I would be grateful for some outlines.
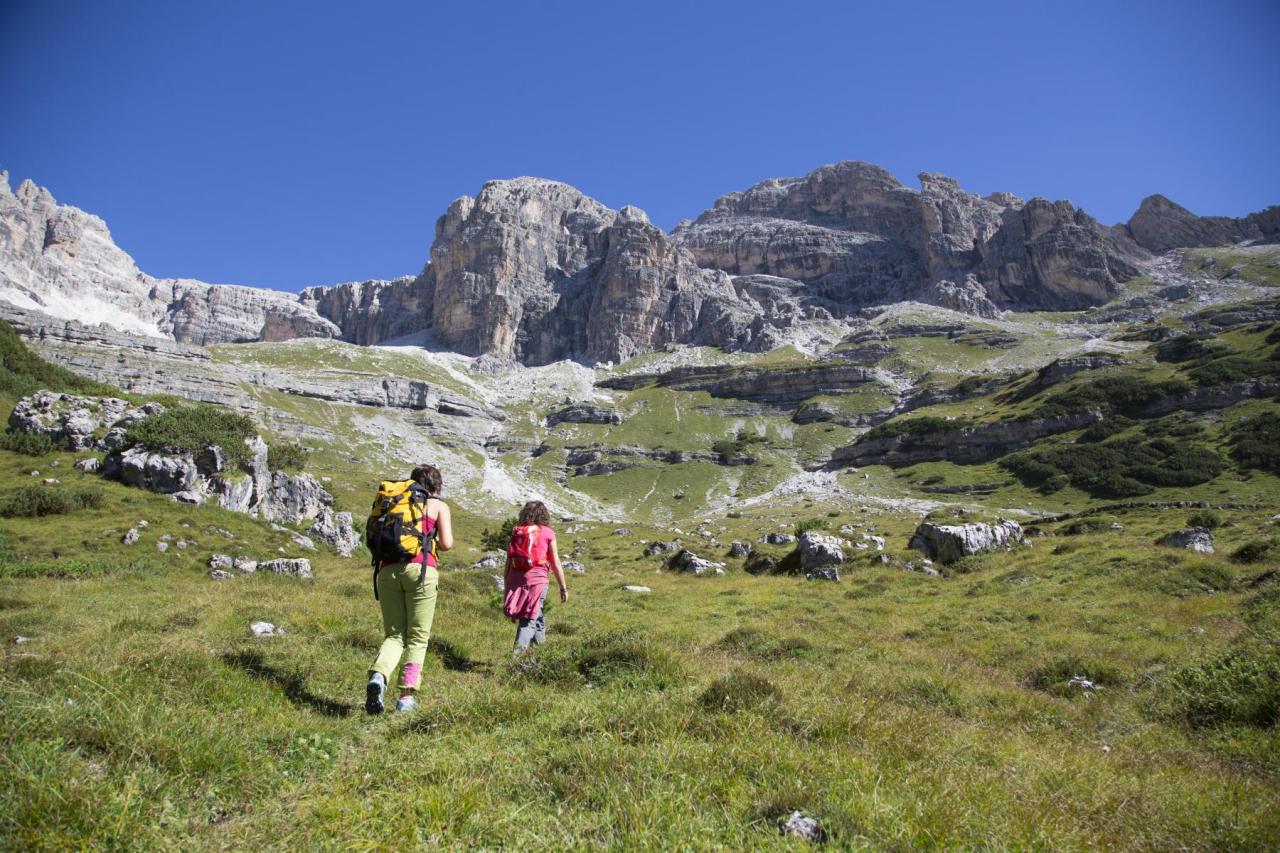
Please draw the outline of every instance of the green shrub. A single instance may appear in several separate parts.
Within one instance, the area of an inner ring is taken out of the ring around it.
[[[0,499],[0,516],[33,518],[64,514],[83,509],[98,508],[105,498],[102,491],[97,485],[72,488],[40,483],[34,483],[23,486]]]
[[[744,431],[739,431],[734,439],[719,440],[712,445],[712,450],[724,459],[743,456],[752,444],[764,443],[766,439],[762,436]]]
[[[1193,512],[1187,517],[1187,525],[1191,527],[1203,527],[1211,530],[1216,529],[1221,526],[1222,520],[1219,513],[1210,509],[1201,509]]]
[[[912,437],[945,433],[971,426],[970,420],[960,418],[952,419],[930,416],[922,416],[910,418],[888,421],[873,428],[859,438],[859,442],[899,436],[905,437],[904,443],[909,444]]]
[[[292,471],[297,472],[305,469],[308,452],[306,448],[295,442],[278,442],[270,445],[268,451],[268,469],[273,470]]]
[[[1097,421],[1082,431],[1077,441],[1083,443],[1094,443],[1102,441],[1124,431],[1134,424],[1134,421],[1123,416],[1114,416]]]
[[[29,562],[11,559],[0,562],[0,578],[31,578],[86,579],[133,572],[155,575],[170,568],[169,564],[159,560],[146,558],[130,560],[101,557],[79,558]]]
[[[1260,562],[1269,558],[1276,544],[1275,540],[1254,540],[1240,546],[1230,555],[1230,559],[1234,562],[1242,564],[1252,564]]]
[[[1114,498],[1139,496],[1150,493],[1154,486],[1190,486],[1207,482],[1220,474],[1225,466],[1223,459],[1211,449],[1198,443],[1162,438],[1143,440],[1136,438],[1119,439],[1097,443],[1051,446],[1009,455],[1000,461],[1000,466],[1011,472],[1026,486],[1037,487],[1061,475],[1067,476],[1071,484],[1097,497]]]
[[[1174,337],[1158,343],[1153,347],[1155,360],[1159,362],[1169,362],[1180,363],[1204,358],[1221,356],[1230,350],[1229,346],[1215,339],[1211,332],[1197,332]]]
[[[1268,411],[1235,422],[1229,431],[1230,453],[1242,469],[1254,469],[1280,475],[1280,414]]]
[[[711,711],[738,712],[770,703],[775,703],[781,699],[781,691],[768,680],[736,668],[728,675],[717,679],[700,695],[699,700],[703,707]]]
[[[196,406],[172,408],[162,413],[139,420],[130,426],[126,434],[126,445],[131,446],[140,445],[153,452],[169,449],[187,453],[197,453],[212,445],[221,448],[232,465],[246,470],[251,460],[251,451],[244,441],[257,435],[252,419],[220,406],[202,404]]]
[[[1140,417],[1150,405],[1166,397],[1188,393],[1195,386],[1180,377],[1154,382],[1148,376],[1129,374],[1099,377],[1079,383],[1050,395],[1032,414],[1031,418],[1047,418],[1092,411]]]
[[[499,550],[506,551],[509,545],[512,531],[519,520],[515,517],[510,517],[504,521],[500,527],[495,530],[484,529],[480,537],[482,546],[488,550]]]
[[[1274,379],[1280,375],[1280,364],[1272,360],[1237,356],[1228,356],[1203,363],[1186,371],[1199,387],[1211,387],[1250,381],[1257,379]]]
[[[0,435],[0,449],[31,456],[43,456],[52,452],[54,448],[54,443],[48,435],[43,433],[31,433],[8,431]]]
[[[823,518],[814,517],[812,518],[804,519],[797,522],[794,527],[794,534],[797,538],[807,532],[823,530],[827,528],[828,524],[827,520]]]
[[[1248,641],[1218,656],[1190,663],[1174,671],[1163,685],[1167,714],[1195,728],[1237,724],[1265,727],[1275,725],[1280,718],[1280,644],[1263,639]]]
[[[103,395],[120,393],[117,389],[88,379],[63,368],[46,362],[29,350],[13,328],[7,321],[0,320],[0,394],[16,397],[24,396],[41,389],[56,391]]]
[[[1050,476],[1040,483],[1038,490],[1043,494],[1047,495],[1055,493],[1066,487],[1070,484],[1070,477],[1065,474],[1055,474]]]
[[[1070,522],[1058,530],[1058,534],[1070,536],[1103,532],[1109,530],[1111,522],[1096,518],[1081,518]]]

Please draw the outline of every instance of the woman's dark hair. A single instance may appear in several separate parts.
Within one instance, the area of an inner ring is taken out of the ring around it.
[[[520,526],[533,524],[550,527],[551,523],[550,513],[544,503],[540,501],[528,501],[522,508],[519,514],[517,522]]]
[[[442,490],[442,477],[440,472],[436,467],[426,464],[415,467],[412,472],[410,479],[426,488],[427,492],[433,496],[438,496]]]

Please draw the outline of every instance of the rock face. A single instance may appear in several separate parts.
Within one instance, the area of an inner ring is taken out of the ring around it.
[[[1190,527],[1169,534],[1159,540],[1157,544],[1167,547],[1180,548],[1206,554],[1214,554],[1214,537],[1212,531],[1203,527]]]
[[[723,321],[737,309],[742,326],[747,322],[727,274],[699,269],[693,259],[634,207],[613,211],[565,184],[530,177],[488,182],[476,198],[458,198],[439,221],[424,284],[432,297],[434,338],[441,346],[469,355],[487,354],[540,365],[567,357],[619,361],[670,342],[712,337],[717,343],[732,335],[737,326]]]
[[[922,552],[928,558],[945,564],[954,562],[966,556],[1009,547],[1016,544],[1027,544],[1020,524],[1003,519],[995,524],[938,525],[926,522],[918,526],[910,541],[909,547]]]
[[[881,437],[864,437],[852,445],[835,449],[831,465],[838,466],[878,464],[908,465],[923,461],[945,460],[961,463],[983,462],[1025,448],[1040,438],[1082,427],[1102,419],[1101,412],[1087,411],[1048,418],[989,423],[925,433],[905,433]]]
[[[1123,229],[1137,243],[1150,251],[1160,253],[1176,248],[1205,247],[1220,247],[1247,240],[1263,242],[1275,242],[1280,239],[1280,206],[1274,206],[1242,218],[1198,216],[1162,195],[1157,194],[1145,198]]]
[[[548,415],[546,422],[547,428],[551,429],[561,423],[576,423],[618,425],[624,421],[621,413],[611,407],[599,406],[586,403],[576,403]]]
[[[773,179],[722,197],[694,222],[676,228],[676,240],[694,254],[700,265],[739,275],[772,275],[805,282],[810,296],[843,305],[860,306],[914,299],[957,304],[954,282],[970,282],[986,289],[995,306],[1030,309],[1073,309],[1099,304],[1116,295],[1118,283],[1139,274],[1135,264],[1145,254],[1124,235],[1115,234],[1067,202],[1023,201],[1006,193],[983,198],[964,192],[952,178],[922,172],[919,192],[903,186],[888,171],[868,163],[852,161],[821,167],[803,178]],[[938,289],[941,281],[951,282],[953,287]]]

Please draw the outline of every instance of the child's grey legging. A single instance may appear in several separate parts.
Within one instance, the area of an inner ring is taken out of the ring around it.
[[[536,645],[544,643],[546,633],[544,617],[545,601],[549,584],[544,586],[538,602],[537,616],[532,619],[522,619],[518,622],[514,646],[516,650],[528,648],[531,643]]]

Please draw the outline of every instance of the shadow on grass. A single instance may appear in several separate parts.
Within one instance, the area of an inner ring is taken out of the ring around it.
[[[281,688],[286,699],[296,705],[306,707],[323,716],[344,718],[352,715],[353,709],[349,703],[334,700],[311,692],[306,686],[305,680],[298,674],[287,674],[266,663],[261,653],[254,651],[233,652],[222,655],[223,662],[241,669],[249,675]]]
[[[467,650],[443,638],[432,637],[428,646],[429,651],[437,656],[445,669],[457,672],[463,672],[482,671],[488,669],[486,665],[471,659]]]

